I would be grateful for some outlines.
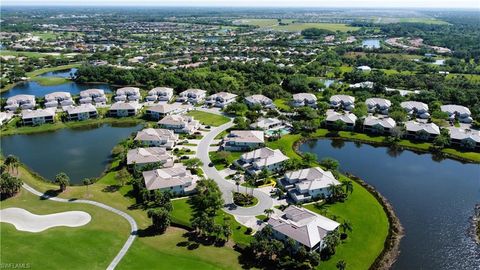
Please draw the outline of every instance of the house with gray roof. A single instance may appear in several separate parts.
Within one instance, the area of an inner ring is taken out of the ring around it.
[[[339,121],[344,123],[346,128],[346,129],[350,130],[354,129],[357,118],[357,116],[352,113],[348,112],[337,112],[333,110],[327,110],[326,114],[327,116],[325,120],[325,123],[327,127],[334,127],[336,122]]]
[[[250,151],[258,148],[264,146],[265,143],[264,138],[264,132],[256,130],[233,130],[223,139],[223,143],[222,145],[224,150],[229,151]]]
[[[184,195],[192,193],[195,189],[196,183],[198,177],[192,174],[184,165],[180,163],[176,163],[173,167],[152,170],[150,171],[145,171],[142,173],[144,180],[145,185],[148,190],[156,190],[167,191],[171,192],[176,195]]]
[[[259,174],[262,170],[266,170],[271,172],[275,172],[283,169],[283,165],[285,161],[290,159],[282,153],[278,148],[274,150],[265,146],[264,148],[257,149],[250,152],[245,153],[241,155],[240,159],[236,161],[236,165],[241,167],[245,169],[249,174],[254,175]]]
[[[107,99],[104,90],[100,89],[89,89],[80,92],[80,100],[79,100],[81,104],[89,104],[93,103],[98,104],[105,104],[107,103]]]
[[[117,89],[116,94],[116,95],[114,98],[115,101],[124,101],[122,102],[129,101],[139,101],[141,97],[140,90],[139,88],[135,87],[125,87]]]
[[[172,115],[181,114],[189,111],[193,109],[194,108],[190,105],[186,105],[178,103],[169,104],[165,103],[166,104],[158,104],[147,108],[145,111],[146,116],[154,120],[158,120],[168,115]]]
[[[14,111],[18,109],[16,108],[19,108],[23,110],[30,110],[35,108],[36,104],[35,96],[33,95],[14,95],[16,96],[9,97],[6,102],[5,110],[10,111]]]
[[[74,102],[69,92],[54,92],[48,94],[44,96],[45,102],[45,107],[49,108],[50,107],[54,107],[54,108],[74,105]]]
[[[163,168],[172,167],[174,164],[174,158],[172,154],[164,148],[160,147],[148,147],[146,148],[142,148],[130,149],[127,154],[127,165],[132,165],[140,168],[146,165],[155,163],[160,164]]]
[[[480,151],[480,131],[472,129],[459,128],[455,127],[450,127],[449,130],[451,144],[454,146],[460,147],[462,148]]]
[[[142,106],[138,103],[134,102],[127,102],[129,103],[121,102],[117,102],[113,104],[112,104],[110,108],[109,109],[109,115],[113,117],[124,117],[135,116],[138,112],[141,107]]]
[[[65,111],[67,115],[67,119],[70,121],[78,121],[85,120],[93,118],[96,118],[98,115],[97,110],[94,105],[90,104],[86,103],[88,104],[81,104],[78,106],[71,106],[66,108]]]
[[[327,235],[337,229],[341,225],[337,222],[329,219],[323,216],[303,208],[292,205],[284,210],[280,215],[274,214],[269,218],[267,226],[271,227],[274,237],[279,240],[284,241],[291,239],[300,247],[301,246],[305,247],[307,251],[317,251],[323,249],[325,246],[324,240]]]
[[[388,115],[389,108],[391,107],[391,101],[386,99],[380,98],[368,98],[365,102],[366,106],[367,104],[367,109],[369,113],[377,113],[385,115]]]
[[[457,118],[459,122],[464,123],[471,123],[473,122],[473,118],[471,117],[471,113],[469,109],[469,108],[460,105],[456,105],[450,104],[452,105],[443,105],[441,106],[441,110],[442,112],[446,112],[448,115],[450,120],[453,121]]]
[[[325,171],[319,167],[313,167],[315,168],[310,168],[287,172],[284,177],[284,178],[279,181],[279,184],[284,187],[291,198],[296,202],[304,202],[318,198],[326,198],[330,196],[329,186],[334,185],[339,185],[341,184],[330,171]]]
[[[235,94],[230,93],[226,92],[220,92],[209,96],[206,100],[206,104],[209,106],[220,107],[218,108],[223,108],[236,101],[237,95]]]
[[[171,130],[165,129],[161,129],[147,128],[138,132],[134,140],[140,142],[143,146],[160,147],[164,147],[167,149],[172,149],[175,145],[178,140],[178,136]]]
[[[173,88],[163,87],[157,87],[152,89],[148,92],[148,94],[146,98],[145,97],[146,101],[170,101],[172,98],[174,93],[174,89]]]
[[[293,97],[292,106],[297,107],[301,107],[306,106],[313,107],[313,108],[317,106],[317,98],[314,94],[310,93],[296,93],[298,94],[294,94]]]
[[[432,123],[424,123],[411,120],[412,121],[407,121],[405,124],[406,132],[405,136],[410,139],[414,139],[427,141],[432,140],[440,134],[440,129],[436,124]]]
[[[400,105],[407,113],[408,114],[415,117],[423,119],[427,119],[430,118],[430,114],[428,113],[429,109],[428,105],[422,102],[414,101],[405,101],[400,104]]]
[[[335,109],[339,109],[347,111],[352,111],[355,107],[354,102],[355,104],[355,97],[347,95],[334,95],[329,98],[330,103],[330,106]]]
[[[0,112],[0,126],[5,124],[7,123],[13,118],[14,114],[13,112]]]
[[[357,83],[353,84],[349,84],[351,85],[348,87],[356,89],[358,88],[373,89],[374,85],[374,83],[370,81],[366,81],[364,82]]]
[[[177,98],[178,103],[179,102],[187,102],[193,104],[197,104],[202,102],[205,100],[207,91],[199,89],[188,89],[182,92],[181,92]]]
[[[364,131],[369,132],[367,133],[382,134],[390,134],[393,128],[396,127],[396,123],[392,118],[388,117],[378,117],[370,115],[365,118],[363,124]]]
[[[173,130],[176,133],[182,133],[191,134],[198,130],[200,126],[200,122],[192,117],[191,116],[179,115],[168,115],[159,121],[158,120],[158,125],[162,128]]]
[[[262,117],[258,119],[257,122],[250,124],[250,128],[265,130],[265,131],[270,130],[280,129],[285,127],[284,122],[280,120],[277,118],[264,118]]]
[[[255,94],[257,95],[252,95],[245,98],[245,100],[246,104],[250,107],[252,107],[256,105],[260,105],[263,108],[275,108],[275,105],[274,105],[272,100],[269,98],[265,96],[260,94]]]
[[[47,109],[27,110],[23,110],[22,113],[22,121],[24,125],[34,125],[34,126],[43,124],[48,123],[52,123],[55,121],[55,117],[56,109],[54,108],[45,108]]]

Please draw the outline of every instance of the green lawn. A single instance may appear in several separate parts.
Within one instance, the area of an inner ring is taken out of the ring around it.
[[[128,237],[131,227],[125,219],[115,214],[95,206],[82,204],[69,204],[44,200],[22,189],[19,195],[1,202],[1,208],[17,207],[25,209],[35,214],[43,215],[67,211],[86,211],[92,216],[92,220],[84,226],[72,228],[68,227],[56,227],[37,233],[17,231],[13,225],[6,223],[0,223],[0,231],[2,246],[0,253],[3,263],[29,263],[32,269],[105,269],[121,248]]]
[[[277,99],[275,100],[274,101],[274,105],[281,111],[286,112],[290,112],[292,111],[292,107],[290,105],[288,100],[282,99]]]
[[[328,30],[335,31],[345,32],[350,31],[355,31],[361,28],[355,27],[344,24],[328,23],[290,23],[292,24],[284,25],[278,25],[273,27],[273,29],[282,31],[297,32],[301,31],[308,28],[315,28]]]
[[[266,146],[273,149],[279,149],[287,156],[291,158],[301,159],[301,157],[294,151],[293,147],[295,142],[301,139],[301,135],[297,134],[287,134],[283,136],[278,140],[274,141],[270,141],[266,143]]]
[[[45,68],[38,69],[34,71],[30,72],[27,72],[27,76],[32,77],[34,77],[44,73],[55,71],[59,71],[66,70],[73,68],[76,68],[82,65],[78,63],[76,63],[74,64],[64,65],[60,66]]]
[[[325,211],[317,208],[314,204],[304,206],[308,209],[336,220],[340,223],[347,219],[352,225],[353,231],[348,233],[348,237],[338,247],[335,255],[331,257],[328,261],[321,262],[318,269],[337,269],[335,265],[338,261],[343,260],[347,263],[347,269],[369,269],[369,268],[383,249],[384,242],[388,234],[389,224],[386,214],[383,209],[374,196],[365,189],[355,182],[353,182],[354,190],[345,202],[324,206]]]
[[[196,110],[192,110],[187,113],[187,115],[191,116],[195,119],[199,121],[204,125],[215,126],[219,126],[229,122],[229,118],[228,118],[224,116],[206,112]]]
[[[433,24],[449,24],[449,23],[444,21],[433,18],[401,18],[400,17],[399,22],[404,23],[416,23]]]
[[[69,82],[69,80],[65,78],[59,77],[42,77],[36,76],[38,77],[34,77],[32,80],[37,82],[41,85],[46,86],[51,86],[63,84]]]
[[[217,170],[221,170],[225,169],[228,165],[232,164],[232,163],[240,158],[240,156],[245,152],[235,152],[223,151],[229,153],[228,157],[227,158],[227,164],[224,163],[222,159],[218,156],[218,152],[209,152],[209,156],[212,162]]]
[[[0,55],[3,56],[7,55],[16,56],[23,56],[35,58],[44,57],[48,55],[49,54],[36,52],[18,51],[4,50],[0,50]]]

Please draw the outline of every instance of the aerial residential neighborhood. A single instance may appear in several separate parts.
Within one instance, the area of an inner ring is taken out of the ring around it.
[[[0,269],[281,269],[316,270],[419,269],[480,269],[480,39],[479,5],[470,1],[357,1],[315,2],[202,0],[190,3],[175,1],[57,1],[3,0],[0,28]]]

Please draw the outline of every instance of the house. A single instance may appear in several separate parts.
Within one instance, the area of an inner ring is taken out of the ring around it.
[[[268,223],[272,230],[274,238],[283,241],[290,239],[294,240],[299,247],[302,246],[309,251],[317,251],[323,249],[325,245],[324,240],[327,235],[335,230],[341,225],[337,222],[303,208],[292,205],[284,210],[281,215],[274,214],[269,218]]]
[[[292,105],[295,107],[308,106],[312,107],[316,107],[317,103],[317,98],[314,94],[308,93],[298,93],[293,95],[293,100]]]
[[[171,192],[176,195],[183,195],[188,194],[193,192],[196,185],[197,177],[191,174],[191,173],[184,165],[180,163],[176,163],[173,167],[167,168],[158,169],[149,171],[144,171],[142,174],[144,179],[145,185],[148,190],[156,190],[167,191]]]
[[[6,102],[5,110],[10,111],[14,111],[18,108],[22,109],[22,110],[26,109],[30,110],[35,108],[36,104],[35,96],[33,95],[14,95],[16,96],[9,97]]]
[[[467,129],[454,127],[450,127],[449,129],[450,137],[451,144],[455,146],[473,150],[480,151],[480,131],[471,129]]]
[[[161,164],[163,168],[170,167],[174,166],[174,159],[172,154],[164,148],[160,147],[148,147],[146,148],[142,148],[130,149],[127,154],[127,165],[133,165],[139,167],[143,167],[144,165],[156,163]]]
[[[372,70],[371,67],[363,65],[364,66],[359,66],[358,65],[357,70],[364,72],[370,72]]]
[[[286,189],[290,197],[296,202],[303,202],[318,198],[325,198],[330,196],[329,186],[334,185],[339,185],[341,184],[330,171],[325,171],[319,167],[313,167],[315,168],[310,168],[287,172],[284,177],[279,183]]]
[[[13,112],[0,112],[0,126],[4,124],[9,122],[11,118],[12,119],[13,118],[14,114]]]
[[[173,130],[161,129],[146,128],[138,132],[134,140],[139,141],[142,145],[149,146],[164,147],[167,149],[172,149],[175,145],[178,139],[178,135],[174,134]]]
[[[440,134],[440,130],[438,126],[436,124],[432,123],[423,123],[415,121],[407,121],[405,124],[406,131],[406,135],[405,136],[410,139],[415,139],[429,141],[427,140],[432,140],[437,136]]]
[[[170,115],[181,114],[189,111],[193,108],[192,107],[191,105],[185,105],[177,103],[172,103],[174,104],[160,104],[150,107],[147,108],[145,113],[147,117],[154,120],[158,120],[168,115]]]
[[[392,128],[396,127],[396,123],[393,119],[389,117],[384,117],[368,116],[364,119],[363,126],[363,127],[366,132],[378,134],[391,134]]]
[[[66,108],[65,111],[67,114],[67,118],[69,121],[74,120],[85,120],[98,117],[97,116],[97,109],[91,104],[81,104],[78,106],[71,106]]]
[[[354,103],[355,101],[355,97],[347,95],[334,95],[330,97],[330,106],[335,109],[340,109],[348,111],[352,111],[355,107]]]
[[[49,94],[45,95],[44,100],[45,98],[45,107],[49,108],[52,107],[56,108],[58,107],[62,107],[74,105],[74,102],[69,92],[54,92]]]
[[[257,122],[251,124],[250,127],[255,129],[270,130],[275,129],[279,129],[285,127],[282,121],[277,118],[259,118]]]
[[[352,113],[347,112],[343,113],[340,113],[333,110],[327,110],[326,114],[327,116],[325,120],[325,123],[327,127],[335,127],[335,123],[338,121],[345,123],[346,127],[346,129],[351,130],[353,130],[354,127],[357,119],[357,116]]]
[[[191,134],[197,130],[200,126],[200,122],[192,117],[188,116],[180,115],[168,115],[158,122],[158,125],[162,128],[173,130],[176,133],[184,133]]]
[[[358,83],[352,84],[351,83],[349,87],[352,88],[356,89],[359,88],[369,89],[373,89],[374,85],[374,83],[370,81],[367,81]]]
[[[431,116],[428,112],[428,109],[429,111],[428,105],[422,102],[412,101],[405,101],[407,102],[403,102],[399,105],[409,114],[422,119],[427,119]]]
[[[137,113],[141,106],[137,103],[133,103],[115,102],[117,103],[112,104],[110,108],[109,109],[109,115],[113,117],[124,117],[135,116]]]
[[[22,121],[24,125],[40,125],[46,123],[53,123],[55,120],[55,108],[45,108],[47,109],[27,110],[23,110],[22,113]]]
[[[257,149],[250,152],[245,153],[241,155],[240,159],[236,161],[236,165],[246,169],[247,173],[254,175],[259,174],[262,170],[266,170],[272,172],[278,171],[283,169],[283,165],[284,161],[290,159],[286,156],[278,149],[274,150],[267,147],[263,148]]]
[[[264,140],[264,132],[256,130],[234,130],[229,133],[229,135],[223,139],[223,149],[227,151],[249,151],[264,146],[265,141]]]
[[[260,105],[263,108],[273,108],[276,106],[272,103],[274,102],[269,98],[265,96],[260,94],[255,94],[257,95],[252,95],[245,98],[245,100],[246,104],[250,107],[252,107],[256,105]]]
[[[96,104],[106,104],[107,100],[107,99],[105,95],[104,90],[100,89],[89,89],[80,92],[80,100],[79,100],[81,104],[85,104],[94,102]]]
[[[171,100],[173,96],[174,91],[173,88],[163,87],[158,87],[151,89],[148,93],[148,94],[146,98],[145,97],[146,101],[167,101],[167,102]]]
[[[135,87],[125,87],[117,89],[115,98],[114,96],[115,101],[124,101],[122,102],[129,101],[139,101],[141,97],[140,90],[139,88]]]
[[[219,92],[207,97],[206,101],[206,105],[211,106],[223,108],[227,106],[227,105],[236,101],[237,95],[231,93],[225,92]]]
[[[200,103],[204,101],[206,96],[206,92],[205,90],[197,89],[187,89],[179,94],[179,96],[176,101],[183,102],[187,102],[192,104],[196,104]]]
[[[390,100],[385,99],[381,98],[369,98],[364,102],[367,106],[368,112],[373,113],[379,113],[384,115],[388,115],[389,108],[391,107],[391,103]]]
[[[453,121],[457,118],[459,122],[464,123],[472,123],[473,121],[469,108],[459,105],[442,105],[441,107],[441,111],[447,113],[451,121]]]

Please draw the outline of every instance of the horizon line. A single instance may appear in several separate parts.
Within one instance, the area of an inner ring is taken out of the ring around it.
[[[298,6],[247,6],[249,5],[241,6],[205,5],[141,5],[130,4],[108,5],[84,5],[84,6],[76,4],[46,4],[42,5],[18,4],[11,5],[7,4],[3,4],[2,7],[4,8],[8,7],[12,8],[17,7],[25,8],[52,7],[60,7],[83,8],[112,8],[131,7],[143,8],[147,7],[166,8],[227,8],[231,9],[242,8],[265,8],[269,9],[274,8],[283,8],[287,9],[298,8],[314,8],[337,9],[359,8],[370,9],[374,10],[377,9],[387,9],[392,8],[399,9],[439,9],[462,10],[468,9],[469,10],[480,10],[480,6],[442,6],[438,7],[422,6],[364,6],[360,5],[344,6],[316,6],[312,5]]]

